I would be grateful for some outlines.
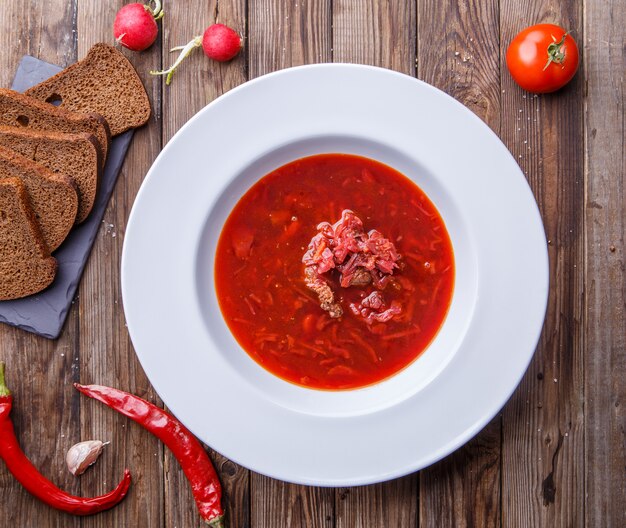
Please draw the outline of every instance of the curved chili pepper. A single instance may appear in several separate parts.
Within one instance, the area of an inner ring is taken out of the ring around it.
[[[101,402],[138,423],[162,441],[171,451],[178,461],[191,485],[194,498],[202,518],[213,528],[223,528],[224,511],[221,506],[221,486],[216,472],[203,446],[187,428],[173,416],[162,409],[132,394],[113,388],[96,385],[83,386],[75,382],[74,387],[84,394]]]
[[[4,362],[0,362],[0,458],[3,459],[8,469],[26,490],[40,500],[52,507],[65,512],[77,515],[91,515],[109,509],[118,504],[126,496],[131,480],[130,472],[126,469],[122,480],[115,489],[104,495],[91,498],[76,497],[61,490],[39,473],[23,452],[15,435],[14,428],[9,416],[12,408],[13,398],[10,391],[6,386],[4,377],[5,367]]]

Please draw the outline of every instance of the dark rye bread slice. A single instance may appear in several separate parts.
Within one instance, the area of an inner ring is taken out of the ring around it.
[[[95,137],[88,134],[67,134],[50,131],[43,131],[13,127],[0,126],[0,146],[8,148],[42,165],[55,173],[60,173],[72,178],[77,187],[78,197],[78,211],[75,223],[79,223],[86,219],[92,208],[95,200],[99,177],[99,151]]]
[[[121,52],[108,44],[100,43],[93,46],[84,59],[74,64],[47,80],[29,89],[24,93],[45,102],[60,102],[60,107],[79,112],[93,112],[103,116],[107,120],[113,137],[131,128],[139,127],[148,121],[151,111],[148,97],[142,82],[131,64]]]
[[[50,170],[11,150],[0,146],[0,181],[10,178],[18,178],[24,186],[29,196],[30,203],[47,247],[51,251],[57,248],[64,240],[74,224],[78,206],[78,199],[74,184],[70,178],[64,175],[52,173]]]
[[[29,202],[27,193],[19,178],[7,178],[0,181],[0,300],[7,300],[21,298],[38,292],[44,289],[52,283],[56,273],[57,265],[56,261],[50,254],[43,240]]]
[[[12,90],[0,88],[0,125],[21,127],[38,130],[46,130],[67,133],[87,133],[96,137],[101,151],[103,167],[106,160],[110,144],[110,132],[109,127],[105,119],[99,115],[78,113],[56,107],[19,93]]]

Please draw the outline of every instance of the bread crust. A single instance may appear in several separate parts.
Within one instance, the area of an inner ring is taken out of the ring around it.
[[[74,182],[66,175],[53,173],[44,167],[23,156],[9,149],[0,146],[0,180],[5,180],[12,177],[19,179],[28,193],[30,205],[35,215],[44,240],[48,249],[52,252],[64,241],[75,222],[78,205],[78,197]]]
[[[142,82],[134,68],[125,56],[114,47],[104,43],[98,43],[92,47],[85,58],[25,92],[29,96],[45,101],[58,97],[61,101],[60,108],[66,108],[80,112],[93,112],[104,116],[110,127],[111,134],[115,136],[131,128],[142,126],[149,120],[151,113],[149,99]]]
[[[94,136],[86,133],[69,134],[53,131],[26,129],[14,127],[0,126],[0,146],[11,149],[20,154],[44,166],[54,172],[70,176],[76,184],[79,198],[76,224],[84,221],[89,214],[95,202],[100,174],[100,153],[97,147],[98,143]]]
[[[101,168],[103,167],[110,147],[111,137],[110,129],[107,122],[101,115],[93,113],[81,113],[55,106],[12,90],[0,88],[0,124],[14,127],[70,133],[84,132],[94,135],[98,141],[102,159]]]
[[[48,250],[41,234],[34,214],[29,204],[29,198],[24,186],[18,178],[11,177],[0,180],[0,231],[0,300],[8,300],[20,298],[40,292],[53,282],[57,269],[57,263]]]

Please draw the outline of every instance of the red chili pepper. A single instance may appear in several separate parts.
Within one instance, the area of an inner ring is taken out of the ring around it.
[[[76,515],[91,515],[109,509],[118,504],[126,495],[132,479],[129,471],[125,470],[123,478],[116,488],[107,494],[92,498],[83,498],[70,495],[58,488],[38,472],[22,451],[16,438],[13,425],[9,417],[12,408],[13,398],[9,390],[6,386],[4,377],[5,367],[4,362],[0,362],[0,458],[3,459],[8,469],[27,491],[51,507]]]
[[[201,516],[212,528],[223,528],[224,511],[221,506],[221,486],[216,472],[203,446],[187,428],[173,416],[162,409],[132,394],[113,388],[96,385],[85,386],[75,383],[74,386],[82,393],[101,402],[138,423],[161,440],[172,452],[178,461],[191,485],[193,494]]]

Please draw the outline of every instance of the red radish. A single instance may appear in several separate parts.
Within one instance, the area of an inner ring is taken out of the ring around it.
[[[243,46],[243,41],[240,35],[231,28],[222,24],[214,24],[206,28],[202,36],[197,36],[186,45],[172,48],[171,51],[181,51],[179,57],[169,69],[162,71],[151,71],[151,75],[166,75],[166,84],[169,85],[176,69],[185,58],[196,48],[202,46],[204,52],[206,56],[214,60],[222,62],[228,61],[234,58],[241,50]]]
[[[203,34],[202,43],[203,51],[208,57],[217,61],[223,62],[231,60],[238,54],[242,47],[242,39],[234,30],[229,27],[222,24],[215,24],[208,27]]]
[[[160,0],[154,0],[155,8],[151,9],[149,5],[134,3],[126,5],[119,10],[114,21],[114,35],[118,43],[131,50],[136,51],[143,51],[152,45],[156,39],[158,32],[156,21],[162,18],[164,14]]]

